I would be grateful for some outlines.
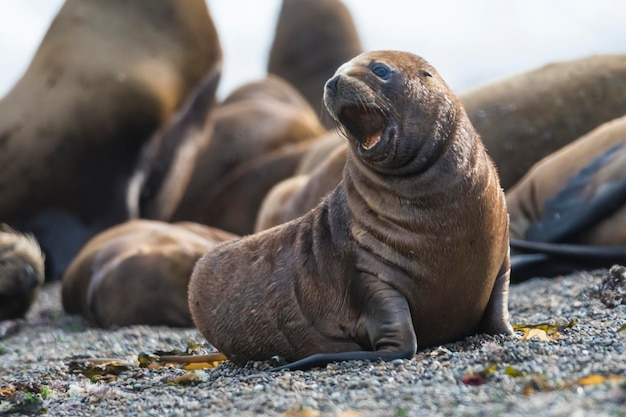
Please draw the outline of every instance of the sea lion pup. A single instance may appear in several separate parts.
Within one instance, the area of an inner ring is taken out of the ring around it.
[[[129,215],[126,205],[126,186],[142,146],[154,131],[167,120],[192,88],[211,67],[221,60],[221,51],[215,28],[203,0],[124,1],[67,0],[52,23],[25,74],[0,103],[0,218],[19,230],[30,231],[32,223],[37,223],[37,237],[53,270],[46,273],[59,277],[66,265],[57,264],[56,250],[64,251],[66,230],[59,233],[48,233],[59,218],[86,230],[70,233],[66,236],[89,236],[109,226],[127,220]],[[67,246],[78,247],[85,241],[70,241]]]
[[[517,182],[535,163],[585,134],[601,124],[626,114],[626,55],[603,55],[555,63],[475,90],[460,96],[464,107],[498,169],[502,185],[507,190]]]
[[[304,369],[339,360],[389,360],[413,357],[417,349],[457,340],[477,332],[512,334],[507,307],[509,274],[508,217],[496,170],[461,105],[432,66],[419,57],[406,52],[381,51],[362,54],[340,67],[325,86],[324,100],[330,114],[343,126],[350,145],[342,182],[316,208],[292,222],[216,246],[199,260],[190,279],[189,300],[193,321],[209,342],[240,366],[251,360],[265,360],[277,355],[293,362],[288,369]]]
[[[40,248],[34,237],[19,233],[3,223],[0,227],[0,321],[24,317],[26,313],[36,298],[40,288],[44,282],[44,258]]]
[[[133,220],[105,230],[91,239],[72,262],[65,273],[62,284],[62,303],[66,312],[83,316],[94,325],[106,328],[136,324],[182,326],[191,326],[192,322],[187,302],[187,287],[193,266],[206,250],[220,242],[237,237],[226,232],[205,226],[189,223],[170,224],[146,220]]]
[[[294,86],[308,101],[327,127],[332,127],[332,120],[327,114],[322,102],[322,87],[326,81],[340,65],[362,52],[361,41],[349,9],[340,0],[283,0],[268,61],[268,73],[278,75]]]

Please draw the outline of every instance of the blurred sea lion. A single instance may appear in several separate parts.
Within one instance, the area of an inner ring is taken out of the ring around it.
[[[204,74],[221,61],[221,49],[216,31],[203,0],[122,1],[66,0],[47,32],[25,74],[0,103],[0,219],[23,231],[33,230],[47,255],[50,276],[60,276],[66,265],[60,260],[71,258],[76,248],[97,231],[126,220],[129,215],[126,203],[126,187],[142,145],[171,115]],[[76,231],[53,227],[60,221]]]
[[[549,242],[564,242],[580,244],[601,245],[626,244],[626,192],[621,192],[626,180],[626,115],[600,126],[568,145],[538,162],[529,171],[507,194],[507,204],[510,215],[511,237]],[[593,203],[594,207],[587,220],[581,220],[582,207],[589,207],[589,203]],[[578,222],[575,227],[572,221]]]
[[[163,221],[191,221],[226,229],[237,234],[251,233],[260,201],[251,204],[256,205],[249,219],[233,228],[230,220],[223,217],[234,213],[229,210],[239,210],[236,202],[249,196],[228,192],[224,186],[246,166],[276,152],[285,151],[285,156],[301,144],[316,139],[326,131],[309,105],[292,86],[277,77],[271,76],[265,79],[247,84],[237,89],[218,106],[210,106],[201,98],[205,94],[215,94],[210,78],[181,110],[172,123],[155,137],[149,146],[151,162],[141,164],[133,180],[131,200],[139,200],[137,215]],[[266,184],[257,188],[267,190],[277,182],[293,174],[297,161],[294,154],[284,160],[288,165],[282,166],[275,162],[262,168],[267,175],[263,179],[252,174],[250,187],[254,188],[254,181],[264,180]],[[270,166],[276,169],[270,173]]]
[[[516,282],[534,276],[551,276],[568,273],[582,269],[608,268],[616,263],[626,263],[626,115],[600,126],[563,148],[538,162],[507,194],[507,204],[510,215],[511,244],[514,251],[512,277]]]
[[[24,317],[30,307],[35,300],[40,288],[44,282],[44,257],[38,244],[34,237],[19,233],[6,225],[0,225],[0,321]]]
[[[626,55],[599,55],[580,59],[554,63],[498,82],[492,83],[460,96],[462,103],[498,169],[502,185],[507,191],[538,161],[577,139],[601,124],[626,114]]]
[[[334,150],[315,170],[309,174],[296,175],[277,184],[267,193],[260,207],[255,226],[255,231],[261,231],[300,217],[319,204],[325,196],[329,194],[338,184],[341,179],[346,160],[347,146],[337,146]]]
[[[328,128],[332,127],[332,120],[327,114],[322,102],[323,87],[326,81],[340,65],[362,52],[361,41],[349,9],[340,0],[283,0],[268,61],[268,73],[278,75],[294,86],[307,100]]]
[[[80,314],[93,324],[104,328],[137,324],[179,326],[191,326],[192,322],[187,302],[187,287],[192,270],[196,262],[205,251],[223,241],[237,237],[226,232],[205,226],[191,223],[170,224],[146,220],[133,220],[113,227],[93,237],[78,254],[66,271],[62,285],[62,301],[65,311],[71,314]]]

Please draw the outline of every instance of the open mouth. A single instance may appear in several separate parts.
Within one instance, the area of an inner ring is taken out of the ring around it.
[[[371,150],[381,141],[386,125],[382,112],[379,109],[353,105],[342,107],[339,118],[341,122],[347,129],[359,142],[361,147],[365,150]]]

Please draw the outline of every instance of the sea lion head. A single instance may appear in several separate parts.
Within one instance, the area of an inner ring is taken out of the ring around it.
[[[425,169],[426,165],[437,159],[433,157],[455,130],[457,114],[461,109],[458,101],[435,69],[422,58],[407,52],[391,51],[375,51],[361,54],[339,67],[334,76],[325,83],[324,102],[330,114],[342,127],[353,148],[355,155],[374,170],[385,172],[392,170],[397,174],[405,174]]]
[[[38,244],[34,237],[16,232],[3,223],[0,227],[0,320],[19,318],[24,316],[35,299],[39,289],[44,284],[44,257]]]

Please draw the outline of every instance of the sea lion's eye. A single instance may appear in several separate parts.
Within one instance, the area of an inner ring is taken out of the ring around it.
[[[432,77],[432,74],[429,72],[425,70],[422,70],[421,72],[422,76],[427,77]]]
[[[384,80],[386,80],[390,78],[391,72],[390,68],[386,65],[381,63],[376,63],[371,69],[372,72],[380,78]]]

